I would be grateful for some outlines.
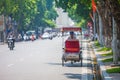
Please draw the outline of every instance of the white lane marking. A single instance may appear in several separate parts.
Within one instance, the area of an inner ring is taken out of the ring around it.
[[[15,64],[9,64],[8,67],[10,67],[14,65]]]
[[[82,75],[81,80],[88,80],[87,75],[87,60],[84,60],[85,59],[87,59],[87,51],[83,51],[84,54],[83,59],[83,65],[85,67],[82,67]],[[87,47],[87,43],[83,44],[85,45],[84,48],[85,46],[85,50],[88,50],[86,49]]]

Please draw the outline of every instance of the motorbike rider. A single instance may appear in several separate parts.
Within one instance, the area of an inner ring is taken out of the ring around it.
[[[15,37],[13,33],[11,32],[8,36],[7,38],[8,40],[11,39],[13,40],[13,46],[15,46]]]

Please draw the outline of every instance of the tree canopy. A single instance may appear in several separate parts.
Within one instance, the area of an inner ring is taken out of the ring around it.
[[[0,10],[0,14],[4,15],[5,16],[9,16],[16,21],[17,21],[18,25],[20,29],[24,29],[37,27],[44,26],[55,27],[55,25],[54,21],[58,15],[57,14],[57,13],[54,8],[53,1],[55,0],[0,0],[0,5],[1,9]],[[27,26],[29,27],[26,27]]]
[[[68,13],[68,15],[76,22],[80,24],[77,26],[82,26],[89,20],[90,20],[89,14],[91,10],[91,0],[55,0],[57,8],[58,7],[62,7],[66,13],[67,11]]]
[[[120,31],[120,26],[119,28],[120,22],[119,24],[120,20],[120,0],[55,0],[57,8],[58,7],[62,7],[66,13],[67,11],[69,15],[75,22],[80,22],[79,25],[81,26],[82,24],[86,24],[86,22],[90,20],[89,13],[90,15],[91,11],[92,13],[91,18],[93,18],[91,21],[93,22],[92,29],[93,33],[92,33],[95,37],[96,33],[98,36],[98,40],[102,45],[107,47],[111,47],[113,52],[113,61],[116,65],[118,63],[118,59],[120,56],[120,35],[119,37]],[[92,12],[92,11],[91,7],[92,8],[93,6],[93,11],[96,7],[96,9],[95,11]],[[93,4],[94,1],[95,4]],[[91,4],[92,2],[92,5]],[[95,5],[96,3],[96,6]]]

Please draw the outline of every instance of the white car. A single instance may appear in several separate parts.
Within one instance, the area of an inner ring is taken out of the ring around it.
[[[47,33],[45,33],[40,37],[43,39],[50,39],[51,37],[51,35],[50,34],[46,32]]]

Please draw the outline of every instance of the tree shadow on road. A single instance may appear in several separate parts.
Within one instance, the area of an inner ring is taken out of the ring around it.
[[[68,73],[63,74],[67,77],[67,78],[80,80],[81,78],[81,74]]]
[[[64,66],[67,67],[81,67],[81,63],[77,62],[77,63],[70,64],[72,63],[68,62],[67,63],[66,62]]]
[[[64,62],[64,67],[81,67],[81,64],[79,62],[71,64],[70,62],[66,62],[65,64]],[[50,65],[55,65],[62,66],[62,63],[46,63]]]
[[[53,65],[62,65],[62,63],[48,63],[46,64]]]

